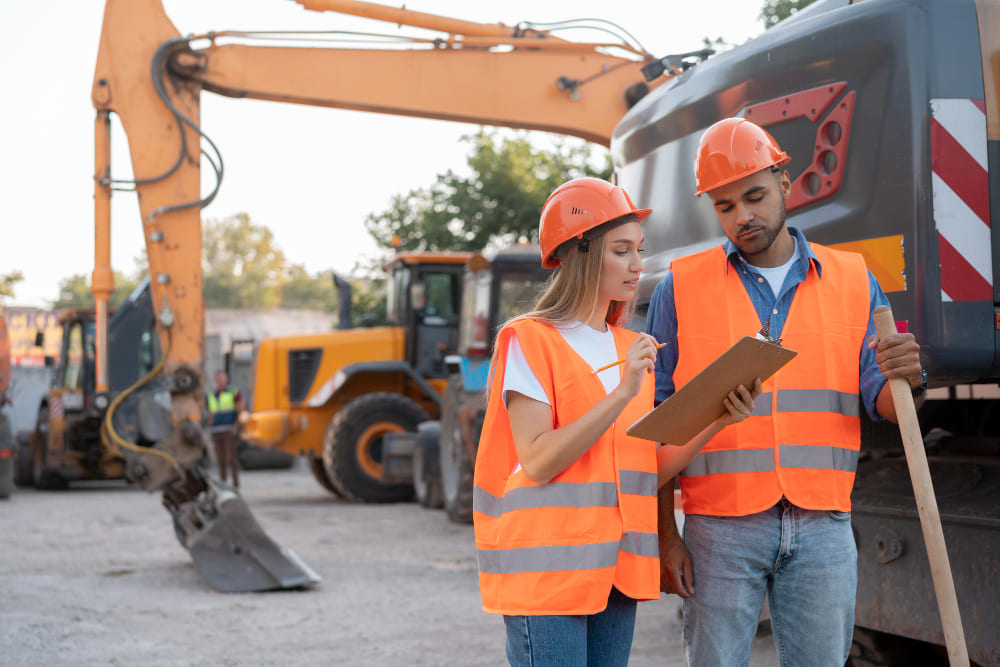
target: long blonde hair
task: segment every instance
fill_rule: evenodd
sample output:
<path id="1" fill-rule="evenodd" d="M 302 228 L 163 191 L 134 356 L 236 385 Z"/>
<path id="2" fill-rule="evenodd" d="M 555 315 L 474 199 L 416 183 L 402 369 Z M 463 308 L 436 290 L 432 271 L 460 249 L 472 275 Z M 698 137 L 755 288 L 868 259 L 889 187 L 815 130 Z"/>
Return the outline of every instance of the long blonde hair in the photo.
<path id="1" fill-rule="evenodd" d="M 601 278 L 606 232 L 589 241 L 589 251 L 581 252 L 577 243 L 569 242 L 560 259 L 560 264 L 550 277 L 543 292 L 531 311 L 521 316 L 551 323 L 567 323 L 577 320 L 583 311 L 586 320 L 598 306 L 598 295 Z M 610 325 L 623 326 L 628 322 L 635 310 L 635 298 L 628 301 L 611 300 L 604 318 Z M 591 312 L 584 312 L 589 307 Z"/>

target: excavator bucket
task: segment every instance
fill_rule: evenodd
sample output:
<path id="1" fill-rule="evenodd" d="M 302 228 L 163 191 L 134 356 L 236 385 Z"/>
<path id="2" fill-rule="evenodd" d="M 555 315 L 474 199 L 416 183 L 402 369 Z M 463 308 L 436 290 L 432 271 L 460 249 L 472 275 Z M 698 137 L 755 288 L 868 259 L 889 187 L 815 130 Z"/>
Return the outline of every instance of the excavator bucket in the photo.
<path id="1" fill-rule="evenodd" d="M 291 550 L 277 544 L 263 530 L 253 516 L 245 502 L 234 488 L 210 477 L 203 480 L 207 485 L 205 490 L 192 500 L 176 505 L 168 500 L 169 493 L 164 495 L 164 503 L 173 516 L 178 539 L 189 552 L 197 569 L 208 584 L 221 592 L 249 592 L 308 587 L 318 582 L 321 578 Z"/>

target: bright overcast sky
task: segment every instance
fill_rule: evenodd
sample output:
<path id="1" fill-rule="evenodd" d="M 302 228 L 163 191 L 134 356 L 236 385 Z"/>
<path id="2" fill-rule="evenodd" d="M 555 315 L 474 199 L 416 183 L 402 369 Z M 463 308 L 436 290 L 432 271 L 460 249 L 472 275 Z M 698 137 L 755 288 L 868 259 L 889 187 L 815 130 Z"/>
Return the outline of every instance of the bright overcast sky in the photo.
<path id="1" fill-rule="evenodd" d="M 314 272 L 330 269 L 349 275 L 359 257 L 374 256 L 375 247 L 362 226 L 367 214 L 388 209 L 392 195 L 428 186 L 449 169 L 463 172 L 470 147 L 458 139 L 477 130 L 475 125 L 223 98 L 207 92 L 202 95 L 202 127 L 221 150 L 227 171 L 218 198 L 202 212 L 203 219 L 219 219 L 245 210 L 254 222 L 270 227 L 288 260 Z M 93 111 L 90 94 L 104 0 L 0 0 L 0 25 L 5 28 L 0 48 L 6 91 L 0 113 L 5 133 L 0 173 L 3 232 L 0 236 L 0 274 L 19 269 L 25 276 L 8 305 L 47 306 L 57 295 L 59 281 L 75 273 L 89 276 L 93 266 Z M 406 8 L 472 21 L 509 24 L 588 18 L 610 19 L 630 32 L 653 54 L 662 55 L 700 49 L 705 36 L 740 43 L 764 30 L 758 16 L 763 0 L 707 0 L 703 2 L 648 0 L 549 2 L 527 1 L 407 0 Z M 332 14 L 308 12 L 289 0 L 163 0 L 168 15 L 182 34 L 219 30 L 340 29 L 393 32 L 394 26 Z M 115 269 L 132 274 L 143 243 L 135 195 L 115 192 L 112 213 L 112 259 Z M 116 178 L 130 176 L 123 132 L 116 125 L 113 172 Z M 560 36 L 581 41 L 601 37 L 568 33 Z"/>

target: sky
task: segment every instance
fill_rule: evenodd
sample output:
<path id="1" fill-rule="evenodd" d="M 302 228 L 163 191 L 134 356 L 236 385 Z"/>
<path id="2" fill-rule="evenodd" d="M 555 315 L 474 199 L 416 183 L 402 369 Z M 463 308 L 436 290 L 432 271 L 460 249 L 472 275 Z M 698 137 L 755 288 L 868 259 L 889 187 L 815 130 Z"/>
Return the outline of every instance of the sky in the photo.
<path id="1" fill-rule="evenodd" d="M 432 185 L 437 175 L 452 170 L 463 173 L 471 147 L 459 139 L 480 129 L 468 124 L 228 98 L 202 93 L 202 127 L 222 151 L 226 173 L 217 199 L 202 211 L 202 221 L 220 219 L 245 211 L 255 223 L 268 226 L 289 263 L 302 264 L 311 273 L 332 269 L 344 275 L 356 274 L 359 259 L 377 256 L 376 247 L 364 229 L 365 216 L 390 208 L 392 196 Z M 60 281 L 74 274 L 91 275 L 94 257 L 93 230 L 94 113 L 90 96 L 104 0 L 0 0 L 0 59 L 6 84 L 0 119 L 5 130 L 0 165 L 0 275 L 17 270 L 25 275 L 6 305 L 46 307 L 57 297 Z M 764 31 L 758 15 L 764 0 L 707 0 L 697 3 L 674 0 L 548 1 L 407 0 L 407 9 L 485 23 L 545 22 L 584 18 L 609 19 L 628 31 L 648 50 L 658 56 L 700 49 L 705 36 L 738 44 Z M 223 30 L 354 30 L 393 34 L 397 26 L 343 15 L 308 11 L 290 0 L 163 0 L 164 9 L 181 34 Z M 112 264 L 116 270 L 133 275 L 144 244 L 135 194 L 115 192 L 112 205 Z M 112 171 L 114 178 L 130 178 L 126 137 L 119 124 L 112 123 Z M 604 41 L 604 36 L 582 33 L 559 33 L 565 39 Z M 544 145 L 546 137 L 533 132 L 530 136 Z"/>

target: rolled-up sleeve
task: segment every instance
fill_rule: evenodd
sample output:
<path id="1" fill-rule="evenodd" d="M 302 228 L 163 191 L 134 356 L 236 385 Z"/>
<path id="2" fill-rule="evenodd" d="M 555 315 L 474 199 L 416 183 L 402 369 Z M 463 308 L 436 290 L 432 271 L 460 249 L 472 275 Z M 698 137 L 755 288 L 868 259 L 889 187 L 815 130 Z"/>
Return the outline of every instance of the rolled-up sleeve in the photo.
<path id="1" fill-rule="evenodd" d="M 861 350 L 859 371 L 861 396 L 866 410 L 871 418 L 875 421 L 880 421 L 884 418 L 876 411 L 877 398 L 886 380 L 879 370 L 876 360 L 876 351 L 868 348 L 867 340 L 877 333 L 873 315 L 875 308 L 881 305 L 889 305 L 888 300 L 873 274 L 869 270 L 870 296 L 870 311 L 866 337 Z"/>

